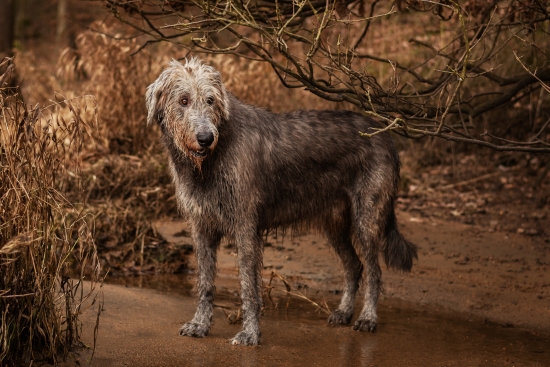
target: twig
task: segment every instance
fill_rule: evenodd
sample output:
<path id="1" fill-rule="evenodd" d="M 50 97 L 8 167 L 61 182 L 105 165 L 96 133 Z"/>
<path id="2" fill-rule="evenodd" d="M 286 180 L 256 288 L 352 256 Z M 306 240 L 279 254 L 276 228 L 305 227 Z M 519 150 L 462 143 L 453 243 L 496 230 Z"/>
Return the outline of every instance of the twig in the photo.
<path id="1" fill-rule="evenodd" d="M 322 305 L 312 300 L 303 294 L 299 292 L 292 292 L 291 288 L 288 282 L 280 275 L 274 271 L 272 271 L 270 280 L 269 287 L 273 278 L 276 277 L 282 280 L 285 285 L 286 290 L 282 291 L 289 295 L 302 299 L 312 304 L 325 313 L 330 315 L 330 310 L 326 302 Z M 270 287 L 270 289 L 276 289 L 275 287 Z"/>
<path id="2" fill-rule="evenodd" d="M 446 185 L 439 188 L 441 190 L 445 190 L 452 189 L 458 187 L 463 186 L 481 181 L 501 174 L 503 173 L 499 171 L 487 174 L 474 178 L 462 181 L 457 183 L 451 184 Z M 520 168 L 516 166 L 510 169 L 513 170 Z"/>
<path id="3" fill-rule="evenodd" d="M 536 79 L 537 79 L 543 88 L 549 93 L 550 93 L 550 87 L 541 80 L 536 74 L 536 69 L 535 72 L 531 72 L 527 67 L 521 60 L 516 53 L 516 51 L 513 51 L 513 53 L 515 57 L 517 60 L 526 71 Z"/>

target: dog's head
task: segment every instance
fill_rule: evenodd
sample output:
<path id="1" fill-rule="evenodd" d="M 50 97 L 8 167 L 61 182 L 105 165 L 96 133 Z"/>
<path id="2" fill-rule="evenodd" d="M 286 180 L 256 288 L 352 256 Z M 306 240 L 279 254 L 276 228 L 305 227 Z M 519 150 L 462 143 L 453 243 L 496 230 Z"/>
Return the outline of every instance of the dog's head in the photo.
<path id="1" fill-rule="evenodd" d="M 218 128 L 223 121 L 228 119 L 228 100 L 226 90 L 217 71 L 196 58 L 191 58 L 184 63 L 174 60 L 170 62 L 168 66 L 160 75 L 157 80 L 147 88 L 146 97 L 146 104 L 148 112 L 147 124 L 158 123 L 162 132 L 168 136 L 173 141 L 175 146 L 190 159 L 200 169 L 203 161 L 216 147 L 219 135 Z"/>

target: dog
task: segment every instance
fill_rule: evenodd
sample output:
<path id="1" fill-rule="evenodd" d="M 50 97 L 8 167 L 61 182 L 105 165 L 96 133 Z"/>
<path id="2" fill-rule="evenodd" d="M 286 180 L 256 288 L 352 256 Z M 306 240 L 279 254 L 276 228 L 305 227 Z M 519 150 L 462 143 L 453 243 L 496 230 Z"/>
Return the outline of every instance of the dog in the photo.
<path id="1" fill-rule="evenodd" d="M 235 239 L 238 255 L 243 319 L 242 330 L 231 339 L 231 344 L 256 345 L 260 342 L 259 316 L 262 305 L 262 280 L 263 234 L 278 228 L 309 228 L 322 231 L 342 261 L 345 272 L 345 286 L 340 304 L 327 321 L 332 324 L 349 324 L 353 316 L 355 299 L 365 266 L 366 282 L 364 305 L 353 326 L 353 330 L 373 332 L 377 326 L 376 306 L 381 287 L 380 250 L 388 267 L 409 272 L 417 255 L 416 246 L 405 239 L 398 231 L 394 209 L 399 179 L 400 161 L 391 136 L 386 131 L 365 139 L 358 132 L 380 127 L 375 121 L 360 114 L 347 111 L 300 111 L 278 114 L 242 102 L 225 89 L 220 73 L 197 58 L 191 58 L 183 62 L 173 60 L 146 90 L 147 124 L 158 123 L 162 142 L 167 152 L 179 207 L 190 221 L 198 266 L 198 305 L 193 319 L 181 326 L 180 335 L 205 338 L 212 324 L 216 255 L 221 239 L 225 237 Z"/>

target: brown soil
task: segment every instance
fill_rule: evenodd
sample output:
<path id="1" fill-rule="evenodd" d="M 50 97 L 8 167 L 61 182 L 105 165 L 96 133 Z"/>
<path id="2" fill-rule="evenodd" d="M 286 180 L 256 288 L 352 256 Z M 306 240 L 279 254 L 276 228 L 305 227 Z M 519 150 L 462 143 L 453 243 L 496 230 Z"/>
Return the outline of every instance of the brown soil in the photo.
<path id="1" fill-rule="evenodd" d="M 312 306 L 298 299 L 273 298 L 282 306 L 267 309 L 261 320 L 262 344 L 258 347 L 232 346 L 228 341 L 240 328 L 240 324 L 229 324 L 224 313 L 226 308 L 235 306 L 236 296 L 229 291 L 237 283 L 225 280 L 219 290 L 213 317 L 214 324 L 209 335 L 203 339 L 178 336 L 177 332 L 181 324 L 192 317 L 195 306 L 194 298 L 189 297 L 190 284 L 185 277 L 161 276 L 141 279 L 145 282 L 160 278 L 163 292 L 118 285 L 104 285 L 105 299 L 94 358 L 89 364 L 89 352 L 82 353 L 81 364 L 102 367 L 125 366 L 143 367 L 158 366 L 328 366 L 448 366 L 545 366 L 550 352 L 550 337 L 543 335 L 535 335 L 523 330 L 467 321 L 461 318 L 453 318 L 397 300 L 383 300 L 379 306 L 380 326 L 375 334 L 354 332 L 350 327 L 326 327 L 326 315 L 313 312 Z M 84 339 L 89 345 L 93 344 L 93 327 L 96 316 L 91 308 L 84 315 Z M 329 296 L 327 300 L 332 307 L 336 299 Z M 133 279 L 135 285 L 139 284 L 139 277 L 125 279 Z"/>
<path id="2" fill-rule="evenodd" d="M 434 309 L 457 312 L 467 318 L 474 317 L 485 322 L 496 323 L 506 326 L 520 326 L 535 330 L 550 331 L 550 245 L 540 236 L 526 236 L 521 234 L 493 231 L 483 227 L 431 218 L 413 217 L 410 213 L 398 212 L 399 226 L 404 235 L 419 246 L 419 258 L 410 274 L 383 269 L 384 292 L 383 297 L 404 300 Z M 338 294 L 342 288 L 342 269 L 337 256 L 329 247 L 323 237 L 313 234 L 294 236 L 290 233 L 283 236 L 268 236 L 264 257 L 264 277 L 269 280 L 272 270 L 286 278 L 294 289 L 322 290 L 327 294 Z M 171 243 L 183 245 L 191 244 L 186 224 L 178 221 L 157 222 L 157 230 Z M 230 243 L 224 243 L 219 253 L 218 262 L 221 277 L 238 277 L 235 247 Z M 191 258 L 190 265 L 196 264 Z"/>

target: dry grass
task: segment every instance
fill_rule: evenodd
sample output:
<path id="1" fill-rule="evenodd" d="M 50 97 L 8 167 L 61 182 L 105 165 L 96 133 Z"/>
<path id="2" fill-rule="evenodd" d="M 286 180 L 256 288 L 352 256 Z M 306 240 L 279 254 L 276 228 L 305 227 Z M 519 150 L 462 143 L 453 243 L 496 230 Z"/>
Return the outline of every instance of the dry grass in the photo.
<path id="1" fill-rule="evenodd" d="M 79 35 L 76 40 L 77 50 L 69 48 L 62 52 L 58 65 L 58 75 L 64 79 L 66 87 L 75 91 L 88 93 L 94 95 L 97 100 L 99 108 L 99 124 L 95 134 L 100 140 L 100 151 L 104 153 L 123 154 L 130 154 L 143 153 L 151 144 L 150 134 L 145 130 L 144 97 L 147 78 L 151 72 L 152 59 L 146 51 L 132 58 L 131 54 L 136 48 L 136 41 L 116 41 L 100 33 L 88 31 Z M 103 25 L 102 31 L 107 31 Z"/>
<path id="2" fill-rule="evenodd" d="M 163 265 L 170 259 L 180 263 L 184 262 L 183 255 L 169 246 L 157 234 L 152 226 L 152 221 L 164 216 L 176 216 L 176 206 L 172 182 L 166 167 L 167 163 L 158 141 L 156 132 L 146 129 L 144 96 L 146 87 L 163 66 L 153 63 L 151 55 L 146 52 L 131 56 L 138 46 L 135 41 L 117 41 L 100 33 L 88 31 L 79 35 L 76 40 L 77 49 L 64 49 L 58 63 L 58 72 L 66 86 L 75 93 L 94 94 L 99 106 L 98 124 L 93 134 L 98 145 L 89 153 L 82 166 L 82 171 L 88 182 L 87 193 L 88 209 L 95 219 L 96 240 L 102 264 L 113 273 L 132 274 L 144 272 L 174 271 L 172 267 Z M 108 31 L 105 25 L 96 26 L 104 32 Z"/>
<path id="3" fill-rule="evenodd" d="M 298 290 L 293 290 L 291 286 L 287 280 L 282 276 L 276 272 L 272 271 L 268 285 L 264 287 L 263 295 L 266 295 L 273 307 L 278 308 L 278 302 L 274 302 L 272 295 L 272 291 L 277 291 L 282 292 L 288 296 L 292 296 L 307 302 L 312 305 L 316 307 L 316 312 L 322 312 L 328 315 L 332 314 L 331 313 L 330 308 L 325 300 L 318 302 L 316 302 L 306 295 Z M 278 289 L 274 284 L 273 279 L 278 279 L 285 285 L 285 290 Z M 289 304 L 289 298 L 287 298 L 287 303 L 286 307 L 288 308 Z"/>
<path id="4" fill-rule="evenodd" d="M 28 108 L 18 92 L 9 96 L 0 89 L 0 202 L 0 266 L 2 270 L 0 277 L 0 365 L 29 364 L 37 360 L 46 359 L 55 362 L 61 357 L 65 358 L 73 345 L 80 343 L 80 329 L 79 318 L 84 302 L 98 296 L 94 290 L 100 272 L 90 219 L 84 215 L 84 193 L 79 166 L 82 149 L 94 117 L 93 101 L 86 99 L 52 102 L 49 106 Z M 85 278 L 92 283 L 82 283 Z"/>
<path id="5" fill-rule="evenodd" d="M 283 276 L 272 270 L 268 284 L 263 286 L 262 294 L 265 300 L 269 300 L 270 306 L 265 302 L 262 308 L 262 313 L 269 310 L 283 309 L 281 302 L 284 302 L 284 310 L 290 309 L 291 297 L 310 306 L 314 307 L 314 312 L 330 315 L 331 310 L 323 296 L 321 300 L 315 301 L 314 299 L 298 289 L 293 289 L 289 282 Z M 227 321 L 232 324 L 242 323 L 243 319 L 242 310 L 239 301 L 231 305 L 220 303 L 215 303 L 214 307 L 222 311 L 226 317 Z M 307 285 L 305 288 L 307 294 Z M 284 289 L 279 286 L 284 286 Z"/>

